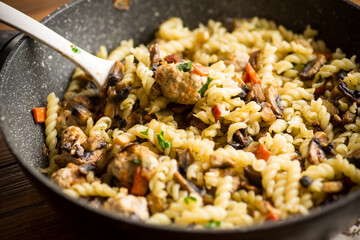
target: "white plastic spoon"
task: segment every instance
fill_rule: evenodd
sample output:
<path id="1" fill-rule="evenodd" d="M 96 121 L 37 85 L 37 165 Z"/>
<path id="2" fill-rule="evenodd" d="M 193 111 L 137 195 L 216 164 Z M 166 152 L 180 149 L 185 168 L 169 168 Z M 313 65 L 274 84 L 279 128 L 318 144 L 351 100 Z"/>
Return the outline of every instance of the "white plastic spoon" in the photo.
<path id="1" fill-rule="evenodd" d="M 1 2 L 0 3 L 0 21 L 42 42 L 57 51 L 77 65 L 87 74 L 92 77 L 95 84 L 100 88 L 104 85 L 111 70 L 115 62 L 99 58 L 85 51 L 42 24 L 21 12 Z"/>

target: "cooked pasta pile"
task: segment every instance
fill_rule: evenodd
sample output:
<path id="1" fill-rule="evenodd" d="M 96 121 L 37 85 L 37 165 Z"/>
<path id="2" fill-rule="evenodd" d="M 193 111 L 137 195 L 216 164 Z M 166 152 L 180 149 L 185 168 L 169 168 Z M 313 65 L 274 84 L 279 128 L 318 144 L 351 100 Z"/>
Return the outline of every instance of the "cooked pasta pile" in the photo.
<path id="1" fill-rule="evenodd" d="M 297 34 L 268 20 L 255 17 L 251 19 L 228 19 L 223 23 L 211 20 L 194 30 L 184 27 L 181 18 L 172 18 L 161 24 L 154 40 L 147 45 L 133 46 L 133 40 L 123 40 L 119 46 L 109 54 L 105 46 L 101 46 L 97 56 L 118 61 L 105 86 L 98 91 L 80 69 L 76 69 L 62 102 L 52 92 L 48 97 L 46 121 L 46 143 L 50 167 L 42 170 L 68 194 L 76 198 L 86 199 L 92 206 L 153 224 L 178 225 L 199 229 L 206 228 L 234 228 L 284 219 L 293 215 L 308 214 L 310 209 L 330 202 L 358 188 L 360 181 L 360 119 L 359 115 L 360 93 L 360 70 L 354 56 L 349 58 L 339 49 L 331 53 L 322 40 L 314 40 L 318 32 L 308 26 L 302 34 Z"/>

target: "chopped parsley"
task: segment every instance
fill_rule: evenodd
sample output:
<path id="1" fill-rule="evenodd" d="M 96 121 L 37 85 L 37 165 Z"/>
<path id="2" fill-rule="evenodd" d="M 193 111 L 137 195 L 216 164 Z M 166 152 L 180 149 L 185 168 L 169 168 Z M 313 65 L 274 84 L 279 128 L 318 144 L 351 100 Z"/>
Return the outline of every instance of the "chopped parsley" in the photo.
<path id="1" fill-rule="evenodd" d="M 180 71 L 187 72 L 191 70 L 192 66 L 192 62 L 186 62 L 188 63 L 183 63 L 176 66 L 176 68 Z"/>
<path id="2" fill-rule="evenodd" d="M 204 95 L 204 94 L 208 88 L 208 87 L 210 83 L 213 79 L 211 77 L 207 77 L 207 82 L 203 85 L 199 91 L 198 91 L 202 98 Z"/>
<path id="3" fill-rule="evenodd" d="M 134 159 L 130 161 L 134 164 L 141 165 L 141 161 L 142 163 L 141 159 Z"/>
<path id="4" fill-rule="evenodd" d="M 146 136 L 148 135 L 149 128 L 145 131 L 141 131 L 140 133 Z"/>
<path id="5" fill-rule="evenodd" d="M 189 204 L 190 201 L 196 202 L 197 200 L 195 197 L 189 196 L 184 198 L 184 202 L 187 204 Z"/>
<path id="6" fill-rule="evenodd" d="M 73 52 L 76 53 L 80 52 L 80 50 L 76 45 L 72 44 L 71 47 Z"/>
<path id="7" fill-rule="evenodd" d="M 214 196 L 213 196 L 209 194 L 205 194 L 205 198 L 206 197 L 210 199 L 214 199 Z"/>
<path id="8" fill-rule="evenodd" d="M 163 148 L 163 150 L 167 148 L 170 148 L 171 146 L 171 145 L 170 141 L 165 141 L 163 137 L 164 136 L 164 132 L 162 130 L 161 133 L 156 135 L 158 140 L 159 145 Z"/>
<path id="9" fill-rule="evenodd" d="M 318 83 L 322 82 L 323 79 L 321 74 L 319 74 L 318 80 L 315 82 Z"/>
<path id="10" fill-rule="evenodd" d="M 205 225 L 205 228 L 209 229 L 213 229 L 219 227 L 221 225 L 221 221 L 217 221 L 211 220 Z"/>

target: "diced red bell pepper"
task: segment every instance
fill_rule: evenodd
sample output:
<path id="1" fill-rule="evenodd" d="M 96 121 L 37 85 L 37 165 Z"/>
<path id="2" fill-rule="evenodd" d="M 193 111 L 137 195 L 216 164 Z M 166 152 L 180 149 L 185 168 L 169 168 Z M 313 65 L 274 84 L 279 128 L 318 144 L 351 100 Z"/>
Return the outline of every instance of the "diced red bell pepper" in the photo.
<path id="1" fill-rule="evenodd" d="M 197 74 L 201 76 L 209 76 L 209 72 L 207 68 L 199 64 L 192 64 L 192 66 Z"/>
<path id="2" fill-rule="evenodd" d="M 221 112 L 219 108 L 218 104 L 215 104 L 212 109 L 212 113 L 214 117 L 216 123 L 218 121 L 221 115 Z"/>
<path id="3" fill-rule="evenodd" d="M 263 159 L 263 160 L 267 161 L 271 155 L 271 153 L 267 148 L 265 145 L 260 143 L 258 147 L 255 152 L 255 156 L 259 159 Z"/>
<path id="4" fill-rule="evenodd" d="M 141 173 L 141 166 L 138 166 L 136 169 L 133 180 L 133 184 L 131 190 L 131 194 L 142 196 L 144 196 L 146 193 L 148 189 L 148 180 L 147 178 L 142 176 Z"/>
<path id="5" fill-rule="evenodd" d="M 261 84 L 261 80 L 260 78 L 249 62 L 248 62 L 246 66 L 246 71 L 251 82 Z"/>

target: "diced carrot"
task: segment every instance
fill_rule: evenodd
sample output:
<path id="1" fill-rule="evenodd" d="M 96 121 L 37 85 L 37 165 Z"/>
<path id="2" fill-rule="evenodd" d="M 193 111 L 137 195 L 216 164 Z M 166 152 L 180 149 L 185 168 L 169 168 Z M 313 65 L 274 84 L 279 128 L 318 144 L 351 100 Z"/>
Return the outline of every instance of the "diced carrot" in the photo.
<path id="1" fill-rule="evenodd" d="M 245 83 L 250 82 L 249 74 L 246 72 L 245 72 L 242 77 L 243 82 Z"/>
<path id="2" fill-rule="evenodd" d="M 131 194 L 143 196 L 145 195 L 148 189 L 148 180 L 147 178 L 142 176 L 141 173 L 141 166 L 138 166 L 136 169 L 133 180 L 133 184 L 131 190 Z"/>
<path id="3" fill-rule="evenodd" d="M 261 80 L 260 78 L 249 62 L 248 62 L 246 66 L 246 71 L 248 74 L 248 76 L 253 83 L 256 83 L 261 84 Z"/>
<path id="4" fill-rule="evenodd" d="M 201 76 L 209 76 L 209 72 L 207 68 L 199 64 L 194 64 L 193 62 L 192 66 L 197 74 Z"/>
<path id="5" fill-rule="evenodd" d="M 33 112 L 35 123 L 44 123 L 46 119 L 46 107 L 40 107 L 38 108 L 33 108 Z"/>
<path id="6" fill-rule="evenodd" d="M 219 119 L 221 115 L 221 112 L 218 106 L 218 104 L 215 104 L 212 109 L 212 113 L 215 119 L 215 121 L 216 123 Z"/>
<path id="7" fill-rule="evenodd" d="M 263 160 L 267 161 L 271 155 L 271 153 L 267 148 L 265 145 L 260 143 L 258 147 L 255 152 L 255 156 L 259 159 L 263 159 Z"/>
<path id="8" fill-rule="evenodd" d="M 180 61 L 180 59 L 175 55 L 168 55 L 164 57 L 164 60 L 169 63 L 176 63 Z"/>
<path id="9" fill-rule="evenodd" d="M 269 220 L 274 221 L 278 221 L 279 220 L 279 216 L 276 212 L 272 211 L 270 211 L 266 219 Z"/>
<path id="10" fill-rule="evenodd" d="M 323 54 L 327 60 L 328 61 L 330 61 L 332 58 L 332 53 L 328 52 L 324 52 L 314 51 L 315 56 L 316 55 Z"/>

